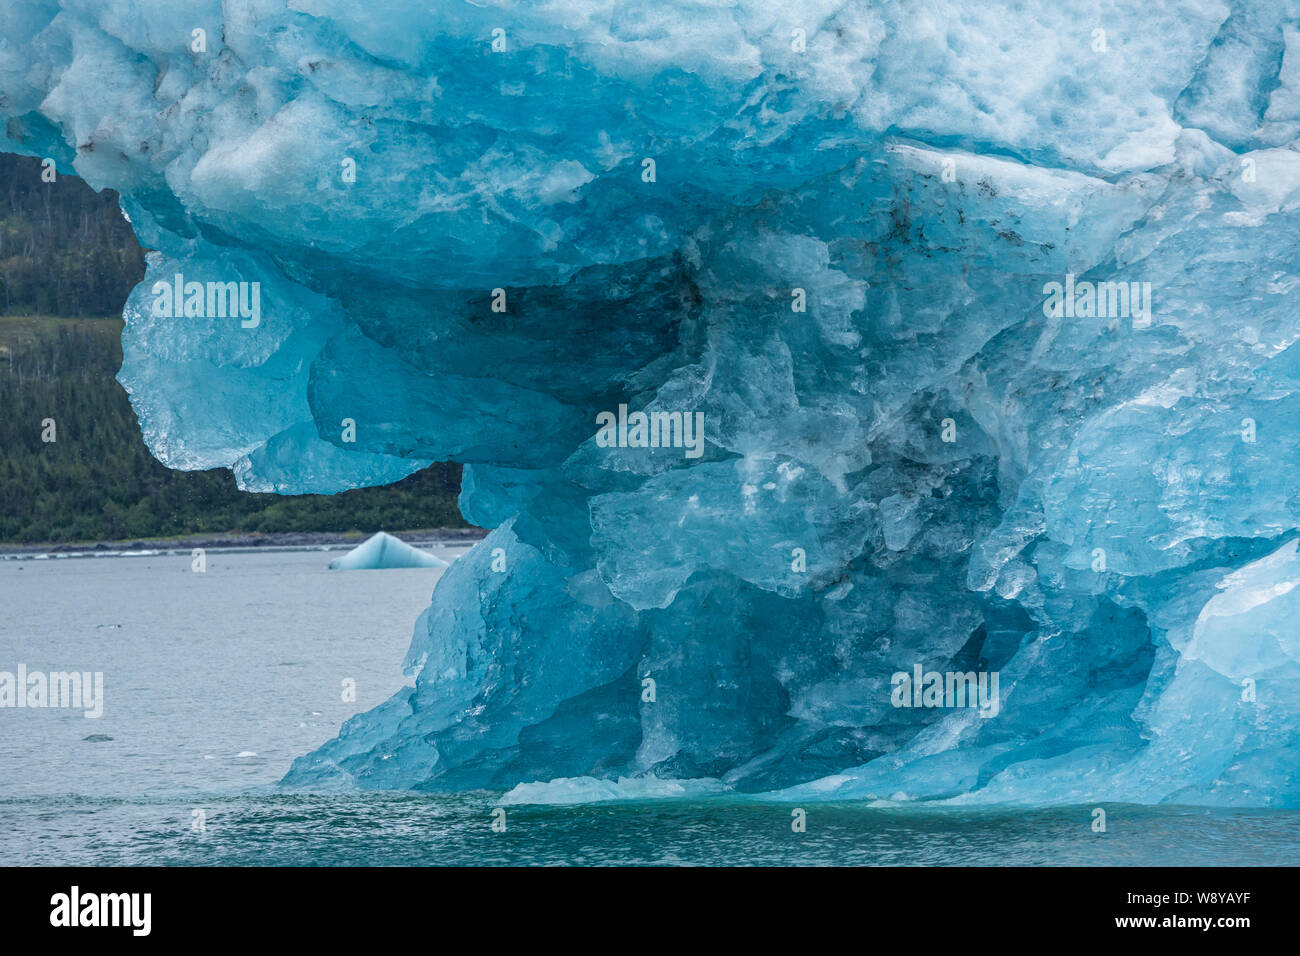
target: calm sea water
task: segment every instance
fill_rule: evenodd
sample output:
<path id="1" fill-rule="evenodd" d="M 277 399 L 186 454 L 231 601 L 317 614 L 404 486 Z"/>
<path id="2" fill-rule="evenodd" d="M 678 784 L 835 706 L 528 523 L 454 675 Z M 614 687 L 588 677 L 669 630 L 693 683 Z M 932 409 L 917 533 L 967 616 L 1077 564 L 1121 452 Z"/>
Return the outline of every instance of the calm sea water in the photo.
<path id="1" fill-rule="evenodd" d="M 0 865 L 31 864 L 1095 864 L 1273 865 L 1300 862 L 1300 813 L 1110 806 L 1106 834 L 1093 834 L 1089 807 L 1015 811 L 886 810 L 839 804 L 809 806 L 807 833 L 792 833 L 789 807 L 729 797 L 701 802 L 652 801 L 580 806 L 507 808 L 505 833 L 490 827 L 498 793 L 301 795 L 275 788 L 292 760 L 334 736 L 343 720 L 382 701 L 404 684 L 399 668 L 415 618 L 427 603 L 439 571 L 427 569 L 329 573 L 327 551 L 209 552 L 205 574 L 191 573 L 189 554 L 0 561 L 0 670 L 103 671 L 105 711 L 99 720 L 60 709 L 0 709 Z M 356 702 L 343 701 L 343 681 L 355 681 Z M 462 552 L 433 548 L 448 560 Z"/>

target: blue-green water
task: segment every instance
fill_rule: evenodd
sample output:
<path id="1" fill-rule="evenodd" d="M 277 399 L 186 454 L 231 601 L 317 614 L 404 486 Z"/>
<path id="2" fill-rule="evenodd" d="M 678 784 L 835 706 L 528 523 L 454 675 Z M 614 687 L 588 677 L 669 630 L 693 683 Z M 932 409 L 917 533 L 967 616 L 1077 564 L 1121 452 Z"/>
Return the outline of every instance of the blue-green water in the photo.
<path id="1" fill-rule="evenodd" d="M 9 864 L 97 863 L 116 865 L 593 865 L 655 864 L 718 865 L 1283 865 L 1296 863 L 1300 837 L 1300 813 L 1111 806 L 1106 834 L 1091 832 L 1089 807 L 977 812 L 886 810 L 847 805 L 807 807 L 807 832 L 793 833 L 789 807 L 728 800 L 701 802 L 668 801 L 559 807 L 507 807 L 504 833 L 493 830 L 494 794 L 433 795 L 380 793 L 331 795 L 269 793 L 222 796 L 186 801 L 162 800 L 43 799 L 0 802 L 0 861 Z M 205 830 L 194 829 L 195 809 L 203 809 Z"/>
<path id="2" fill-rule="evenodd" d="M 404 682 L 398 668 L 414 621 L 436 580 L 437 571 L 327 572 L 328 554 L 311 552 L 209 554 L 206 573 L 191 573 L 189 555 L 0 562 L 0 668 L 99 670 L 105 674 L 105 712 L 99 720 L 61 709 L 0 709 L 0 864 L 519 865 L 596 864 L 907 864 L 1272 865 L 1300 863 L 1300 812 L 1107 805 L 1106 833 L 1093 832 L 1092 807 L 1010 810 L 884 809 L 834 804 L 806 806 L 806 832 L 793 832 L 790 806 L 735 797 L 554 807 L 506 806 L 504 832 L 492 829 L 499 793 L 445 795 L 398 793 L 294 794 L 274 787 L 293 758 L 333 736 L 344 719 L 385 699 Z M 344 680 L 355 681 L 356 700 L 343 700 Z"/>

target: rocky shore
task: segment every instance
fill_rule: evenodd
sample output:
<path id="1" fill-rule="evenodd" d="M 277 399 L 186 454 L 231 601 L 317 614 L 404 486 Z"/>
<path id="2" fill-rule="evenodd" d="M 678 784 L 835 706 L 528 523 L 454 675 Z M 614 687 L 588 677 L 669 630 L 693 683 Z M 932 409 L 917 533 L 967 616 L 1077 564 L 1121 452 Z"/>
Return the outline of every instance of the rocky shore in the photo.
<path id="1" fill-rule="evenodd" d="M 284 548 L 345 546 L 356 545 L 370 536 L 367 532 L 259 532 L 255 533 L 215 533 L 152 539 L 48 544 L 20 544 L 0 543 L 0 555 L 18 555 L 173 550 L 235 548 Z M 450 544 L 460 543 L 473 544 L 486 535 L 486 530 L 477 528 L 440 528 L 391 531 L 395 537 L 412 544 L 435 542 Z"/>

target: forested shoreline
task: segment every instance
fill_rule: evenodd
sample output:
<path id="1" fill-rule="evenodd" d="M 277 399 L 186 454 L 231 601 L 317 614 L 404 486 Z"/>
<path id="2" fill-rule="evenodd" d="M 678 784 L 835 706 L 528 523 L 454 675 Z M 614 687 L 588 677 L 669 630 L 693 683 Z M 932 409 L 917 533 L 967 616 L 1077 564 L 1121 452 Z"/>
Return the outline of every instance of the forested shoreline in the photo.
<path id="1" fill-rule="evenodd" d="M 121 363 L 121 306 L 132 287 L 143 277 L 143 254 L 111 191 L 97 194 L 77 178 L 59 173 L 54 182 L 42 182 L 40 160 L 0 154 L 0 543 L 64 543 L 222 533 L 357 532 L 466 526 L 456 505 L 461 467 L 453 464 L 434 465 L 395 484 L 334 495 L 285 496 L 240 492 L 228 471 L 179 472 L 166 469 L 147 451 L 127 395 L 115 378 Z"/>

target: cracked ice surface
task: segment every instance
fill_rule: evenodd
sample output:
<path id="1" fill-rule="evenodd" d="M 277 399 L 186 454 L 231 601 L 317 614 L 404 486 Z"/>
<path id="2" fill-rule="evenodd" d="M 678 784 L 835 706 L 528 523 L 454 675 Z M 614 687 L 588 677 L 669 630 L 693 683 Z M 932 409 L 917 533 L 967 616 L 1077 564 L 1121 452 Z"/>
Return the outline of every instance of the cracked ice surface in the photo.
<path id="1" fill-rule="evenodd" d="M 799 798 L 1300 805 L 1299 589 L 1300 314 L 1300 3 L 861 3 L 500 2 L 304 0 L 32 0 L 0 7 L 0 148 L 40 156 L 115 190 L 150 255 L 148 276 L 126 304 L 122 375 L 153 453 L 175 468 L 231 467 L 246 488 L 318 492 L 388 482 L 437 459 L 466 462 L 463 513 L 495 532 L 445 573 L 418 624 L 406 663 L 414 683 L 292 767 L 290 784 L 387 788 L 516 787 L 519 800 L 710 792 L 716 785 Z M 595 416 L 620 406 L 704 414 L 704 453 L 601 446 Z M 891 674 L 912 670 L 999 672 L 999 712 L 892 706 Z M 260 282 L 260 323 L 210 316 L 154 317 L 152 286 L 179 273 L 197 281 Z M 1150 321 L 1043 309 L 1048 282 L 1149 282 Z"/>

